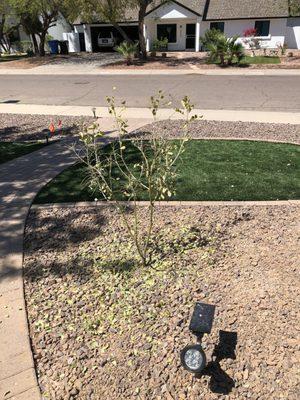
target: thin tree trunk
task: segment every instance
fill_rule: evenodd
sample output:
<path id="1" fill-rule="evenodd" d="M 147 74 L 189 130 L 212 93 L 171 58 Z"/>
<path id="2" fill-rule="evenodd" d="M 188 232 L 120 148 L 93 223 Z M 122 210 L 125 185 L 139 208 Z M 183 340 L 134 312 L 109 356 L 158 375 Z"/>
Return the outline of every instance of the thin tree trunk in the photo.
<path id="1" fill-rule="evenodd" d="M 120 25 L 116 23 L 112 23 L 113 27 L 118 31 L 125 41 L 132 43 L 132 41 L 128 36 L 124 30 Z"/>
<path id="2" fill-rule="evenodd" d="M 225 58 L 223 54 L 220 54 L 220 58 L 221 66 L 225 66 Z"/>
<path id="3" fill-rule="evenodd" d="M 33 44 L 34 52 L 35 55 L 39 54 L 39 49 L 37 41 L 35 34 L 31 34 Z"/>
<path id="4" fill-rule="evenodd" d="M 1 14 L 0 32 L 0 46 L 5 52 L 8 51 L 6 47 L 6 42 L 4 32 L 4 27 L 6 20 L 6 16 L 5 14 Z"/>
<path id="5" fill-rule="evenodd" d="M 39 55 L 43 57 L 44 55 L 45 57 L 45 45 L 46 33 L 44 32 L 38 37 L 40 37 L 39 50 Z"/>
<path id="6" fill-rule="evenodd" d="M 147 3 L 144 1 L 141 5 L 139 9 L 139 13 L 138 18 L 139 18 L 138 29 L 139 36 L 140 54 L 140 58 L 144 60 L 148 59 L 147 58 L 146 41 L 145 42 L 144 31 L 144 21 L 147 7 Z"/>

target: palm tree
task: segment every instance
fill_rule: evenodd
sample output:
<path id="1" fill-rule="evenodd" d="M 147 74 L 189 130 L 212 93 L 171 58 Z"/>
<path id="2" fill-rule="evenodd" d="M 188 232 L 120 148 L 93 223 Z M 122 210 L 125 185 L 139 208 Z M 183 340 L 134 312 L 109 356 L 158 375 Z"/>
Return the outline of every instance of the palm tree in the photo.
<path id="1" fill-rule="evenodd" d="M 206 47 L 209 53 L 209 57 L 211 61 L 216 62 L 220 59 L 220 65 L 225 67 L 226 63 L 226 56 L 228 53 L 228 40 L 224 34 L 220 34 L 216 39 L 214 42 L 207 43 Z"/>
<path id="2" fill-rule="evenodd" d="M 244 48 L 242 44 L 243 43 L 237 42 L 238 36 L 234 36 L 233 38 L 227 40 L 228 44 L 228 51 L 227 49 L 228 55 L 228 65 L 232 65 L 233 58 L 236 57 L 239 65 L 240 63 L 245 56 Z"/>
<path id="3" fill-rule="evenodd" d="M 126 61 L 127 65 L 131 65 L 132 64 L 132 60 L 138 49 L 138 43 L 132 43 L 127 41 L 123 41 L 116 49 L 118 53 L 122 54 Z"/>

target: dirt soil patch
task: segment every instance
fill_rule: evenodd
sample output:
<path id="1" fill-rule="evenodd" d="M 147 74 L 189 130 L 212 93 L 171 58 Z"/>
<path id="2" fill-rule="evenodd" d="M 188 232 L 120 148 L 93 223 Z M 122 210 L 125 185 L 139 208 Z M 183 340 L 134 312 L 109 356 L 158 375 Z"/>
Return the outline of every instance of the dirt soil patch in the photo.
<path id="1" fill-rule="evenodd" d="M 299 398 L 299 382 L 300 354 L 298 331 L 300 313 L 299 248 L 299 229 L 300 207 L 295 205 L 285 206 L 213 206 L 159 207 L 155 234 L 158 244 L 155 268 L 137 268 L 132 247 L 116 212 L 108 206 L 85 208 L 45 208 L 31 211 L 26 226 L 24 272 L 25 290 L 31 337 L 39 382 L 44 398 L 58 399 L 102 399 L 191 400 L 206 399 L 295 400 Z M 188 325 L 194 303 L 199 300 L 217 305 L 212 334 L 204 338 L 204 346 L 208 359 L 208 365 L 203 374 L 196 378 L 180 367 L 179 353 L 184 346 L 196 341 L 189 332 Z M 145 221 L 144 208 L 141 217 Z"/>
<path id="2" fill-rule="evenodd" d="M 0 114 L 0 141 L 14 141 L 19 142 L 41 140 L 45 140 L 46 133 L 42 131 L 49 128 L 52 122 L 54 126 L 55 131 L 51 138 L 58 139 L 66 135 L 71 134 L 73 135 L 78 133 L 82 129 L 83 125 L 91 124 L 95 120 L 91 117 L 54 116 L 52 115 L 33 115 L 11 114 Z M 59 126 L 59 121 L 61 121 L 61 129 Z"/>
<path id="3" fill-rule="evenodd" d="M 188 135 L 193 138 L 208 138 L 217 139 L 224 138 L 263 140 L 267 140 L 300 144 L 300 125 L 245 122 L 209 121 L 203 120 L 199 120 L 189 124 Z M 161 121 L 147 125 L 134 132 L 130 137 L 142 137 L 144 138 L 157 137 L 178 138 L 187 133 L 182 128 L 182 121 L 173 121 L 167 120 L 165 121 Z"/>
<path id="4" fill-rule="evenodd" d="M 111 63 L 122 58 L 119 54 L 115 52 L 101 52 L 99 53 L 72 53 L 68 55 L 47 55 L 44 57 L 30 57 L 12 61 L 7 61 L 0 64 L 0 71 L 2 67 L 3 68 L 26 69 L 30 69 L 41 66 L 46 65 L 76 66 L 81 65 L 100 67 L 108 63 Z"/>

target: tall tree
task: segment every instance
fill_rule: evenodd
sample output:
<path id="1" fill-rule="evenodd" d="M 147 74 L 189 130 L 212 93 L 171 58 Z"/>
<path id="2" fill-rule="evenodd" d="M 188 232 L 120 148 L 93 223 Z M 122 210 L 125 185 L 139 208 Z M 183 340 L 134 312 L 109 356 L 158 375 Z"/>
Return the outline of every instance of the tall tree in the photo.
<path id="1" fill-rule="evenodd" d="M 45 44 L 46 38 L 49 28 L 53 27 L 61 14 L 68 16 L 68 18 L 75 18 L 78 11 L 76 4 L 77 0 L 9 0 L 16 12 L 21 18 L 21 22 L 25 30 L 33 39 L 36 34 L 39 38 L 38 50 L 41 57 L 45 55 Z M 35 44 L 35 39 L 33 40 Z M 36 42 L 35 46 L 37 46 Z"/>
<path id="2" fill-rule="evenodd" d="M 146 42 L 144 34 L 144 28 L 146 13 L 150 10 L 150 6 L 151 7 L 157 6 L 164 3 L 166 3 L 170 0 L 132 0 L 131 4 L 131 8 L 132 6 L 136 6 L 138 9 L 138 30 L 139 34 L 140 54 L 142 59 L 147 59 Z"/>
<path id="3" fill-rule="evenodd" d="M 23 12 L 20 16 L 20 22 L 26 34 L 31 37 L 33 45 L 34 52 L 35 54 L 39 54 L 39 48 L 37 38 L 36 36 L 42 31 L 42 24 L 40 20 L 38 15 L 28 14 Z"/>
<path id="4" fill-rule="evenodd" d="M 10 52 L 11 48 L 11 36 L 14 32 L 19 26 L 19 21 L 13 13 L 11 8 L 7 0 L 0 0 L 0 50 L 7 52 Z"/>
<path id="5" fill-rule="evenodd" d="M 82 15 L 87 15 L 90 21 L 100 19 L 113 25 L 126 41 L 132 41 L 119 23 L 121 21 L 125 21 L 128 14 L 133 11 L 136 11 L 138 15 L 138 29 L 140 50 L 140 54 L 143 59 L 147 58 L 146 43 L 144 35 L 144 26 L 146 13 L 149 11 L 150 6 L 158 5 L 169 0 L 81 0 L 81 5 Z"/>
<path id="6" fill-rule="evenodd" d="M 125 31 L 119 23 L 125 19 L 125 15 L 126 11 L 130 5 L 132 0 L 80 0 L 80 9 L 82 18 L 83 18 L 90 22 L 98 22 L 98 21 L 110 23 L 119 33 L 125 41 L 132 42 Z"/>

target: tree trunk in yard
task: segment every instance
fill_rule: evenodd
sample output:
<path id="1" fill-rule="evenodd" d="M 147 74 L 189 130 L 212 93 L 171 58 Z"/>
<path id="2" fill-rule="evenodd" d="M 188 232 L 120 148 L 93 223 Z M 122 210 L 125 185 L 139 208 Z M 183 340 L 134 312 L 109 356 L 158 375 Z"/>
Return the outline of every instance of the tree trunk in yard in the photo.
<path id="1" fill-rule="evenodd" d="M 35 55 L 39 54 L 39 49 L 37 41 L 35 34 L 31 34 L 33 44 L 34 52 Z"/>
<path id="2" fill-rule="evenodd" d="M 4 27 L 6 20 L 6 16 L 5 14 L 1 14 L 0 23 L 0 48 L 2 48 L 4 52 L 8 51 L 6 47 L 6 42 L 4 32 Z"/>
<path id="3" fill-rule="evenodd" d="M 223 53 L 221 53 L 220 56 L 220 60 L 221 66 L 225 66 L 225 57 Z"/>
<path id="4" fill-rule="evenodd" d="M 45 57 L 45 44 L 46 34 L 44 31 L 40 36 L 39 51 L 39 55 L 43 57 L 44 55 Z"/>
<path id="5" fill-rule="evenodd" d="M 139 36 L 140 54 L 140 58 L 145 60 L 147 59 L 146 40 L 145 42 L 144 31 L 144 22 L 147 6 L 147 2 L 145 1 L 143 1 L 139 9 L 139 16 L 138 14 L 139 19 L 138 30 Z"/>
<path id="6" fill-rule="evenodd" d="M 132 41 L 128 36 L 124 30 L 119 24 L 115 23 L 112 24 L 115 29 L 120 33 L 124 40 L 125 41 L 132 43 Z"/>

